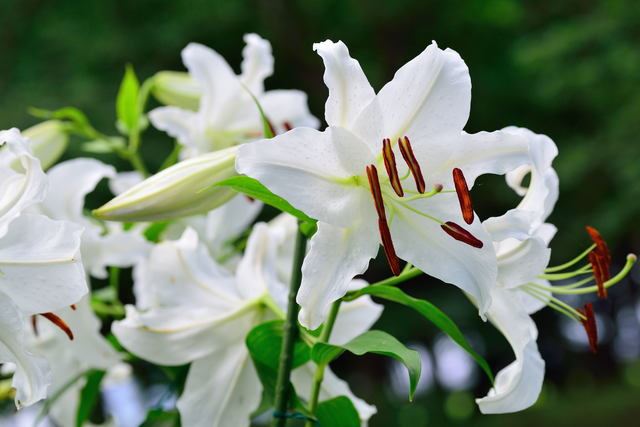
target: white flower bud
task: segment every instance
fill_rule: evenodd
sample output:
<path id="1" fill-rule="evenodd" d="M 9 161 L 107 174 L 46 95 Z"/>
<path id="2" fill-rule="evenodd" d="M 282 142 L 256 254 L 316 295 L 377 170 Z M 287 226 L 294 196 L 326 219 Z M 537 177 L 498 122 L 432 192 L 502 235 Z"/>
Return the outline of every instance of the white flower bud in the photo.
<path id="1" fill-rule="evenodd" d="M 31 127 L 22 132 L 23 136 L 31 140 L 31 149 L 35 157 L 40 160 L 42 168 L 45 170 L 54 165 L 64 152 L 68 144 L 69 139 L 67 134 L 64 130 L 64 124 L 57 120 L 48 120 Z"/>
<path id="2" fill-rule="evenodd" d="M 166 105 L 174 106 L 194 111 L 198 110 L 201 90 L 197 82 L 190 77 L 188 73 L 184 72 L 164 71 L 160 71 L 154 77 L 154 82 L 152 90 L 153 95 L 162 103 Z"/>

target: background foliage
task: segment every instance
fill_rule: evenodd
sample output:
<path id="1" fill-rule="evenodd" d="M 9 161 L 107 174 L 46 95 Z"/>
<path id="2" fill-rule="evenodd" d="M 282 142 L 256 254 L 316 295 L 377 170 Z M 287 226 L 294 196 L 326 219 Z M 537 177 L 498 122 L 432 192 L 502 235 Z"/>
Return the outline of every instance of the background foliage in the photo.
<path id="1" fill-rule="evenodd" d="M 396 68 L 420 52 L 432 39 L 459 52 L 470 67 L 473 86 L 473 104 L 467 131 L 492 130 L 516 124 L 552 136 L 561 152 L 555 164 L 561 178 L 561 199 L 551 220 L 561 228 L 553 246 L 553 261 L 561 261 L 587 246 L 582 226 L 589 223 L 602 229 L 620 262 L 628 251 L 640 252 L 640 143 L 640 3 L 633 0 L 512 1 L 508 0 L 322 0 L 230 0 L 151 1 L 0 0 L 0 128 L 29 126 L 37 121 L 26 114 L 30 105 L 50 109 L 71 105 L 82 108 L 99 128 L 112 133 L 115 120 L 114 102 L 125 64 L 131 63 L 143 79 L 162 69 L 182 70 L 179 52 L 191 40 L 212 46 L 238 68 L 244 32 L 257 32 L 271 41 L 276 59 L 275 75 L 266 84 L 271 88 L 300 88 L 309 94 L 312 111 L 321 118 L 327 90 L 322 83 L 323 64 L 311 48 L 312 43 L 328 38 L 344 40 L 377 89 L 390 79 Z M 615 289 L 610 300 L 596 305 L 605 326 L 602 352 L 595 358 L 573 345 L 562 318 L 548 311 L 535 316 L 541 331 L 540 347 L 546 362 L 549 380 L 540 403 L 530 411 L 511 416 L 478 416 L 471 397 L 483 394 L 489 385 L 477 374 L 456 392 L 439 383 L 419 397 L 413 405 L 391 391 L 389 365 L 373 356 L 357 363 L 355 357 L 345 356 L 336 369 L 352 379 L 354 391 L 380 407 L 372 426 L 472 425 L 477 426 L 538 425 L 542 424 L 594 426 L 637 419 L 640 388 L 640 327 L 636 269 L 635 277 Z M 471 305 L 456 291 L 422 278 L 406 286 L 409 292 L 430 298 L 466 329 L 475 333 L 479 347 L 483 347 L 496 371 L 511 359 L 510 349 L 495 330 L 480 323 Z M 434 333 L 417 315 L 391 305 L 379 325 L 402 340 L 433 348 Z M 484 217 L 513 205 L 515 199 L 494 189 L 504 187 L 501 179 L 482 179 L 476 191 Z M 172 146 L 164 135 L 147 131 L 142 150 L 151 167 L 159 165 Z M 387 274 L 384 263 L 375 264 L 370 279 Z M 70 148 L 69 156 L 81 154 L 78 146 Z"/>

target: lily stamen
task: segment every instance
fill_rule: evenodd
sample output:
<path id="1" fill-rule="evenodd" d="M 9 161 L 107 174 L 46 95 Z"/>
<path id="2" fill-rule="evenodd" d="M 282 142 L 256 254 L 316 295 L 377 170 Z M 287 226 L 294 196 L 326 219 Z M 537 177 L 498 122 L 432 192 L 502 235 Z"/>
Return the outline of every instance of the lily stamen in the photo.
<path id="1" fill-rule="evenodd" d="M 594 276 L 598 290 L 597 289 L 597 294 L 599 298 L 604 299 L 607 297 L 607 291 L 603 284 L 609 279 L 609 270 L 603 255 L 596 249 L 589 254 L 589 261 L 593 269 Z"/>
<path id="2" fill-rule="evenodd" d="M 47 319 L 64 332 L 71 341 L 75 338 L 71 329 L 64 320 L 55 314 L 50 312 L 40 313 L 40 315 Z"/>
<path id="3" fill-rule="evenodd" d="M 37 319 L 36 315 L 32 315 L 31 318 L 31 325 L 35 336 L 38 336 L 39 334 L 38 330 Z"/>
<path id="4" fill-rule="evenodd" d="M 459 225 L 451 221 L 448 221 L 441 225 L 441 228 L 448 234 L 455 239 L 476 248 L 483 248 L 483 242 L 475 237 L 468 231 Z"/>
<path id="5" fill-rule="evenodd" d="M 586 317 L 581 322 L 584 327 L 587 334 L 590 349 L 595 355 L 597 352 L 598 337 L 597 330 L 597 325 L 594 312 L 592 303 L 586 303 L 584 308 L 578 310 Z"/>
<path id="6" fill-rule="evenodd" d="M 592 244 L 583 252 L 573 259 L 563 264 L 545 269 L 545 273 L 552 273 L 561 271 L 571 267 L 579 262 L 584 258 L 588 256 L 591 251 L 596 248 L 596 244 Z"/>
<path id="7" fill-rule="evenodd" d="M 403 158 L 415 180 L 417 191 L 422 194 L 426 191 L 426 186 L 424 178 L 422 174 L 420 166 L 414 154 L 409 140 L 407 136 L 402 137 L 404 138 L 398 138 L 398 144 Z"/>
<path id="8" fill-rule="evenodd" d="M 608 246 L 606 242 L 602 237 L 598 230 L 596 228 L 589 226 L 585 226 L 586 230 L 589 235 L 594 243 L 596 245 L 597 249 L 604 258 L 609 265 L 612 260 L 610 252 Z"/>
<path id="9" fill-rule="evenodd" d="M 385 168 L 387 172 L 391 185 L 396 194 L 400 197 L 404 197 L 404 194 L 396 165 L 395 156 L 391 144 L 389 137 L 383 140 L 383 147 L 382 152 Z"/>
<path id="10" fill-rule="evenodd" d="M 293 129 L 293 125 L 290 122 L 286 121 L 282 124 L 285 131 L 289 131 Z"/>
<path id="11" fill-rule="evenodd" d="M 474 214 L 472 202 L 469 190 L 462 170 L 458 168 L 454 168 L 452 173 L 455 187 L 459 202 L 463 218 L 467 224 L 472 224 L 474 219 Z"/>
<path id="12" fill-rule="evenodd" d="M 378 217 L 378 225 L 381 238 L 386 257 L 393 274 L 397 276 L 401 273 L 400 262 L 394 248 L 389 227 L 387 222 L 383 198 L 376 167 L 373 165 L 366 166 L 366 172 Z"/>

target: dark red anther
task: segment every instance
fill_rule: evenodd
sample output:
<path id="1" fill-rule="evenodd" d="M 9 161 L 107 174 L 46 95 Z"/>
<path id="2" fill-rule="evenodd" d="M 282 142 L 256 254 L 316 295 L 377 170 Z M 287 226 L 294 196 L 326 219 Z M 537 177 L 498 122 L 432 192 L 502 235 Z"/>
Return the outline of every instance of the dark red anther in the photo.
<path id="1" fill-rule="evenodd" d="M 34 335 L 38 336 L 38 330 L 37 319 L 36 315 L 32 315 L 31 318 L 31 324 L 34 334 Z"/>
<path id="2" fill-rule="evenodd" d="M 383 141 L 383 147 L 382 152 L 385 168 L 389 177 L 391 185 L 395 192 L 399 197 L 403 197 L 404 193 L 400 180 L 397 169 L 396 165 L 395 156 L 392 149 L 390 139 L 386 138 Z"/>
<path id="3" fill-rule="evenodd" d="M 40 313 L 40 315 L 44 317 L 51 322 L 65 333 L 70 340 L 74 340 L 74 336 L 72 331 L 70 327 L 68 326 L 64 320 L 55 314 L 50 312 Z"/>
<path id="4" fill-rule="evenodd" d="M 583 309 L 577 309 L 587 319 L 581 319 L 581 322 L 587 334 L 588 339 L 590 348 L 592 353 L 596 354 L 597 352 L 598 337 L 596 320 L 594 312 L 592 303 L 586 303 Z"/>
<path id="5" fill-rule="evenodd" d="M 287 131 L 289 131 L 293 129 L 293 127 L 291 123 L 287 121 L 286 121 L 284 122 L 283 123 L 283 128 Z"/>
<path id="6" fill-rule="evenodd" d="M 424 178 L 422 174 L 420 166 L 414 154 L 408 137 L 404 136 L 404 137 L 398 139 L 398 143 L 402 156 L 413 176 L 416 184 L 417 191 L 422 194 L 426 191 L 426 186 Z"/>
<path id="7" fill-rule="evenodd" d="M 602 237 L 598 230 L 596 228 L 589 226 L 585 226 L 586 230 L 592 240 L 596 245 L 597 250 L 603 255 L 607 264 L 610 264 L 612 259 L 610 253 L 608 246 L 606 242 Z"/>
<path id="8" fill-rule="evenodd" d="M 472 224 L 474 219 L 474 214 L 472 202 L 467 183 L 462 170 L 458 168 L 453 168 L 453 178 L 463 218 L 467 224 Z"/>
<path id="9" fill-rule="evenodd" d="M 397 276 L 401 273 L 400 265 L 400 261 L 396 254 L 393 244 L 389 227 L 387 222 L 383 199 L 379 182 L 378 173 L 376 168 L 373 164 L 366 167 L 366 171 L 370 187 L 378 217 L 379 230 L 386 257 L 393 274 Z"/>
<path id="10" fill-rule="evenodd" d="M 76 311 L 77 308 L 75 304 L 71 304 L 73 305 L 70 305 L 70 308 L 74 311 Z"/>
<path id="11" fill-rule="evenodd" d="M 605 286 L 605 282 L 609 279 L 609 270 L 604 257 L 597 249 L 589 253 L 588 259 L 593 269 L 593 275 L 595 279 L 597 287 L 597 294 L 599 298 L 603 299 L 607 298 L 607 290 Z"/>
<path id="12" fill-rule="evenodd" d="M 476 248 L 483 248 L 483 242 L 475 237 L 468 231 L 463 228 L 459 225 L 451 221 L 448 221 L 440 226 L 448 234 L 455 239 Z"/>

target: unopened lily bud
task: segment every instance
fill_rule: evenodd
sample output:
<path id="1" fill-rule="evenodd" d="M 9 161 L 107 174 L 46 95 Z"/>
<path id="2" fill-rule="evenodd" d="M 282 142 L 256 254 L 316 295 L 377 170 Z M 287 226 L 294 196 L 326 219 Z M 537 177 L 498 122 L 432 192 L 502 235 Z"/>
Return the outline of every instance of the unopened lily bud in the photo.
<path id="1" fill-rule="evenodd" d="M 31 149 L 35 157 L 40 160 L 42 168 L 45 170 L 54 165 L 64 152 L 68 144 L 69 139 L 67 134 L 64 130 L 64 124 L 57 120 L 48 120 L 31 127 L 22 132 L 23 136 L 31 140 Z"/>
<path id="2" fill-rule="evenodd" d="M 233 190 L 216 184 L 237 174 L 235 167 L 237 146 L 209 153 L 180 162 L 146 179 L 93 212 L 96 217 L 106 220 L 125 221 L 150 221 L 171 219 L 205 213 L 225 203 L 237 193 Z"/>
<path id="3" fill-rule="evenodd" d="M 185 72 L 161 71 L 154 76 L 154 82 L 152 90 L 154 97 L 163 104 L 191 110 L 198 110 L 201 90 L 197 83 L 193 80 L 189 74 Z"/>

